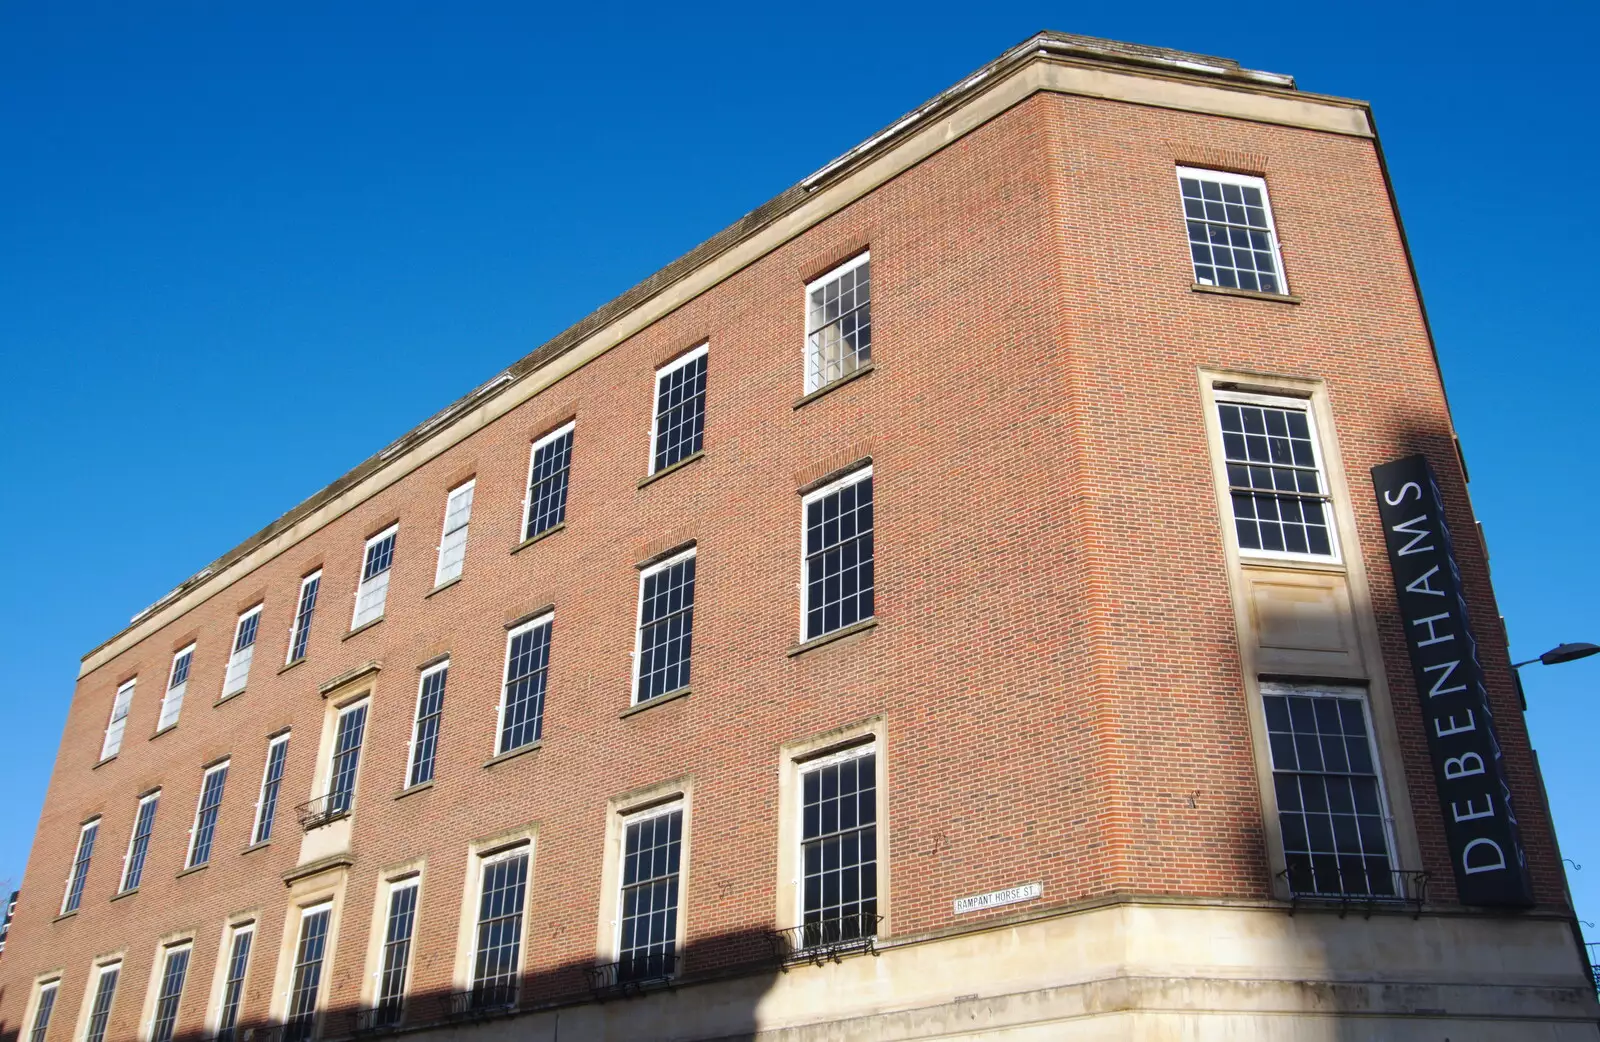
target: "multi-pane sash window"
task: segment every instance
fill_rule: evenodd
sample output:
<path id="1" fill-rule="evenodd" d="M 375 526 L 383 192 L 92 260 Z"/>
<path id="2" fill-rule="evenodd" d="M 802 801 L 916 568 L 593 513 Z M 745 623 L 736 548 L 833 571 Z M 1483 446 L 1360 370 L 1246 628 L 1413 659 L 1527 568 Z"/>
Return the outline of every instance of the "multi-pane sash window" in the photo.
<path id="1" fill-rule="evenodd" d="M 407 787 L 423 784 L 434 779 L 436 755 L 443 701 L 448 675 L 448 660 L 423 672 L 419 684 L 419 694 L 406 783 Z"/>
<path id="2" fill-rule="evenodd" d="M 97 818 L 82 826 L 62 905 L 62 914 L 74 911 L 79 908 L 99 828 L 99 819 Z"/>
<path id="3" fill-rule="evenodd" d="M 141 798 L 137 809 L 135 823 L 123 869 L 119 892 L 126 892 L 136 889 L 140 884 L 153 828 L 153 823 L 158 808 L 160 792 L 156 791 Z"/>
<path id="4" fill-rule="evenodd" d="M 271 838 L 277 802 L 285 767 L 289 734 L 285 733 L 270 740 L 252 834 L 252 845 L 267 842 Z"/>
<path id="5" fill-rule="evenodd" d="M 874 935 L 877 923 L 876 749 L 871 744 L 802 764 L 802 885 L 801 910 L 805 948 Z"/>
<path id="6" fill-rule="evenodd" d="M 1351 689 L 1320 690 L 1265 686 L 1263 697 L 1279 818 L 1290 889 L 1299 894 L 1351 895 L 1389 897 L 1397 894 L 1391 854 L 1391 831 L 1363 694 Z"/>
<path id="7" fill-rule="evenodd" d="M 292 623 L 286 662 L 292 663 L 304 658 L 308 651 L 310 627 L 313 619 L 319 591 L 321 574 L 320 569 L 302 578 L 295 616 Z"/>
<path id="8" fill-rule="evenodd" d="M 98 967 L 94 997 L 85 1034 L 85 1042 L 105 1042 L 107 1027 L 120 975 L 121 964 L 118 962 Z"/>
<path id="9" fill-rule="evenodd" d="M 1293 399 L 1232 396 L 1217 401 L 1227 477 L 1239 548 L 1245 553 L 1333 558 L 1336 554 L 1332 517 L 1317 439 L 1307 402 Z"/>
<path id="10" fill-rule="evenodd" d="M 656 404 L 653 424 L 651 473 L 661 471 L 700 451 L 703 446 L 708 347 L 702 345 L 659 370 L 656 376 Z"/>
<path id="11" fill-rule="evenodd" d="M 122 741 L 136 685 L 136 679 L 131 679 L 120 685 L 115 695 L 110 720 L 105 734 L 100 758 L 102 761 L 118 754 Z"/>
<path id="12" fill-rule="evenodd" d="M 625 819 L 618 930 L 618 981 L 651 979 L 672 975 L 676 968 L 683 812 L 681 802 L 652 809 Z"/>
<path id="13" fill-rule="evenodd" d="M 1202 285 L 1237 288 L 1268 293 L 1287 294 L 1266 185 L 1259 177 L 1181 167 L 1177 170 L 1196 282 Z"/>
<path id="14" fill-rule="evenodd" d="M 571 422 L 534 442 L 531 450 L 528 496 L 524 504 L 523 539 L 532 539 L 564 522 L 575 423 Z"/>
<path id="15" fill-rule="evenodd" d="M 151 1042 L 171 1042 L 175 1034 L 178 1013 L 190 959 L 191 948 L 188 944 L 166 949 L 163 971 L 156 1004 L 151 1038 Z"/>
<path id="16" fill-rule="evenodd" d="M 224 762 L 205 771 L 193 829 L 191 833 L 187 867 L 195 867 L 208 862 L 214 838 L 218 815 L 228 773 L 228 763 Z"/>
<path id="17" fill-rule="evenodd" d="M 339 714 L 330 773 L 327 813 L 331 815 L 346 813 L 352 808 L 368 704 L 363 702 L 342 710 Z"/>
<path id="18" fill-rule="evenodd" d="M 59 981 L 50 981 L 41 986 L 33 1023 L 28 1038 L 29 1042 L 46 1042 L 48 1030 L 59 991 Z"/>
<path id="19" fill-rule="evenodd" d="M 434 584 L 441 585 L 459 577 L 463 570 L 475 481 L 470 480 L 448 493 Z"/>
<path id="20" fill-rule="evenodd" d="M 191 644 L 175 654 L 170 668 L 168 685 L 163 697 L 158 720 L 158 731 L 164 730 L 177 722 L 181 712 L 192 662 L 195 645 Z"/>
<path id="21" fill-rule="evenodd" d="M 380 618 L 384 615 L 387 593 L 399 526 L 394 525 L 368 540 L 365 546 L 361 578 L 358 587 L 352 625 L 354 629 Z"/>
<path id="22" fill-rule="evenodd" d="M 217 1026 L 217 1033 L 213 1042 L 235 1042 L 238 1021 L 250 956 L 253 944 L 254 923 L 237 927 L 233 930 L 228 954 Z"/>
<path id="23" fill-rule="evenodd" d="M 520 974 L 522 934 L 530 849 L 525 845 L 483 858 L 481 890 L 475 941 L 472 980 L 472 1005 L 477 1006 L 508 1006 L 516 1003 Z"/>
<path id="24" fill-rule="evenodd" d="M 863 253 L 807 286 L 806 392 L 811 392 L 868 364 L 871 359 L 870 255 Z"/>
<path id="25" fill-rule="evenodd" d="M 258 605 L 239 616 L 221 696 L 226 698 L 244 689 L 247 685 L 262 607 Z"/>
<path id="26" fill-rule="evenodd" d="M 378 1026 L 392 1027 L 399 1024 L 405 996 L 418 897 L 418 879 L 414 877 L 391 884 L 376 1005 Z"/>
<path id="27" fill-rule="evenodd" d="M 331 914 L 331 903 L 302 909 L 300 929 L 295 954 L 283 1035 L 285 1042 L 309 1042 L 313 1037 Z"/>
<path id="28" fill-rule="evenodd" d="M 872 466 L 867 466 L 832 484 L 808 494 L 803 501 L 804 523 L 804 578 L 802 590 L 802 639 L 811 639 L 875 616 L 874 577 L 873 487 Z"/>
<path id="29" fill-rule="evenodd" d="M 639 622 L 636 638 L 635 704 L 689 686 L 690 678 L 696 562 L 695 550 L 691 549 L 644 570 L 641 575 Z"/>
<path id="30" fill-rule="evenodd" d="M 503 753 L 538 741 L 542 733 L 542 711 L 544 706 L 553 620 L 553 615 L 547 615 L 509 631 L 505 679 L 500 709 L 497 753 Z"/>

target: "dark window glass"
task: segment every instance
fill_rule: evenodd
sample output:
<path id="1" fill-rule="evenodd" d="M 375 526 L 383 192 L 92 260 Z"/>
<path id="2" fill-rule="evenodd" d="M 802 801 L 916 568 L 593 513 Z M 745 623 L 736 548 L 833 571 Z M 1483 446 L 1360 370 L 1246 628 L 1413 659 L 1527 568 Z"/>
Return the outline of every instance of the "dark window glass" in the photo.
<path id="1" fill-rule="evenodd" d="M 303 581 L 294 623 L 289 658 L 291 662 L 300 660 L 306 656 L 308 649 L 310 627 L 313 618 L 320 585 L 320 573 Z"/>
<path id="2" fill-rule="evenodd" d="M 542 713 L 546 686 L 552 623 L 548 621 L 516 632 L 511 636 L 503 695 L 502 717 L 498 752 L 505 752 L 531 743 L 539 739 L 542 733 Z"/>
<path id="3" fill-rule="evenodd" d="M 168 953 L 158 996 L 152 1034 L 152 1042 L 171 1042 L 174 1036 L 178 1012 L 190 957 L 190 948 L 184 948 Z"/>
<path id="4" fill-rule="evenodd" d="M 330 815 L 348 812 L 352 807 L 368 705 L 364 703 L 344 712 L 339 719 L 332 764 L 328 808 Z"/>
<path id="5" fill-rule="evenodd" d="M 874 935 L 877 926 L 876 753 L 870 752 L 802 771 L 803 802 L 803 936 L 805 947 Z"/>
<path id="6" fill-rule="evenodd" d="M 1179 179 L 1196 281 L 1201 284 L 1245 289 L 1270 293 L 1285 293 L 1274 256 L 1272 229 L 1261 187 L 1186 175 Z"/>
<path id="7" fill-rule="evenodd" d="M 44 987 L 41 991 L 33 1026 L 29 1035 L 29 1042 L 45 1042 L 60 984 L 53 983 Z"/>
<path id="8" fill-rule="evenodd" d="M 277 800 L 283 776 L 287 752 L 288 738 L 273 742 L 269 747 L 269 755 L 264 775 L 255 831 L 252 842 L 256 844 L 267 842 L 271 837 Z"/>
<path id="9" fill-rule="evenodd" d="M 813 390 L 853 372 L 871 361 L 870 260 L 864 260 L 812 287 L 808 294 L 807 327 L 807 390 Z"/>
<path id="10" fill-rule="evenodd" d="M 225 765 L 207 773 L 204 778 L 202 792 L 197 814 L 189 861 L 189 867 L 207 863 L 211 849 L 220 805 L 222 799 L 229 768 Z"/>
<path id="11" fill-rule="evenodd" d="M 637 690 L 636 703 L 686 687 L 690 682 L 696 558 L 692 555 L 665 568 L 646 574 L 642 579 Z"/>
<path id="12" fill-rule="evenodd" d="M 805 635 L 808 640 L 874 616 L 873 480 L 870 474 L 805 504 Z"/>
<path id="13" fill-rule="evenodd" d="M 422 784 L 433 779 L 438 736 L 448 670 L 446 666 L 427 673 L 421 679 L 413 746 L 407 784 L 411 786 Z"/>
<path id="14" fill-rule="evenodd" d="M 94 822 L 82 829 L 70 879 L 63 906 L 63 914 L 73 911 L 79 908 L 98 831 L 98 822 Z"/>
<path id="15" fill-rule="evenodd" d="M 228 959 L 223 995 L 215 1042 L 234 1042 L 248 964 L 253 942 L 253 929 L 244 929 L 235 931 Z"/>
<path id="16" fill-rule="evenodd" d="M 619 981 L 659 978 L 674 973 L 679 902 L 679 882 L 683 813 L 681 808 L 627 823 L 625 833 L 620 916 Z"/>
<path id="17" fill-rule="evenodd" d="M 400 1021 L 406 989 L 409 959 L 414 928 L 418 887 L 415 883 L 391 887 L 376 1011 L 378 1023 L 383 1026 L 396 1026 Z"/>
<path id="18" fill-rule="evenodd" d="M 284 1042 L 308 1042 L 313 1037 L 330 914 L 330 910 L 326 907 L 303 914 L 292 977 L 289 1004 L 284 1029 Z"/>
<path id="19" fill-rule="evenodd" d="M 120 965 L 102 970 L 100 974 L 85 1037 L 86 1042 L 104 1042 L 110 1013 L 120 975 Z"/>
<path id="20" fill-rule="evenodd" d="M 701 450 L 703 442 L 707 369 L 707 354 L 702 352 L 690 360 L 658 376 L 655 418 L 655 439 L 652 472 L 662 470 Z"/>
<path id="21" fill-rule="evenodd" d="M 499 1006 L 515 1004 L 520 975 L 522 923 L 526 894 L 528 852 L 524 849 L 515 854 L 486 861 L 483 870 L 473 972 L 472 1002 L 474 1006 Z"/>
<path id="22" fill-rule="evenodd" d="M 573 430 L 569 429 L 563 433 L 544 442 L 533 449 L 524 539 L 530 539 L 564 522 L 573 439 Z"/>
<path id="23" fill-rule="evenodd" d="M 1362 699 L 1329 695 L 1268 694 L 1263 697 L 1290 888 L 1300 894 L 1394 897 L 1397 892 L 1388 843 L 1388 828 Z"/>
<path id="24" fill-rule="evenodd" d="M 1326 490 L 1317 460 L 1307 414 L 1304 410 L 1223 401 L 1218 404 L 1226 467 L 1240 549 L 1333 556 Z"/>
<path id="25" fill-rule="evenodd" d="M 121 891 L 129 891 L 137 888 L 140 884 L 159 801 L 159 796 L 153 796 L 140 803 L 138 810 L 134 829 L 121 887 Z"/>

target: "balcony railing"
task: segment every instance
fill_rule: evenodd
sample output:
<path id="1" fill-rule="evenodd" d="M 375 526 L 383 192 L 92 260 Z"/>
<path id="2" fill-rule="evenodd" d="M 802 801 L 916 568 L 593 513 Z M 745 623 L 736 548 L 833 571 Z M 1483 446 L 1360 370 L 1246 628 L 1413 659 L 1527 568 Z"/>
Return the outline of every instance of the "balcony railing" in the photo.
<path id="1" fill-rule="evenodd" d="M 1587 942 L 1586 946 L 1590 968 L 1597 994 L 1600 997 L 1600 942 Z"/>
<path id="2" fill-rule="evenodd" d="M 349 815 L 353 802 L 353 793 L 348 791 L 337 791 L 320 796 L 296 807 L 296 811 L 299 823 L 304 831 L 310 831 Z"/>
<path id="3" fill-rule="evenodd" d="M 375 1007 L 354 1011 L 352 1029 L 356 1036 L 367 1037 L 394 1032 L 399 1028 L 404 1008 L 400 1002 L 385 1002 Z"/>
<path id="4" fill-rule="evenodd" d="M 597 1000 L 624 996 L 670 986 L 677 971 L 678 958 L 675 952 L 658 952 L 646 954 L 637 954 L 616 962 L 597 966 L 586 970 L 591 991 Z"/>
<path id="5" fill-rule="evenodd" d="M 782 967 L 801 962 L 811 962 L 819 966 L 828 960 L 839 961 L 842 955 L 863 952 L 877 954 L 874 945 L 881 916 L 868 913 L 853 913 L 841 917 L 810 922 L 795 927 L 774 931 L 770 935 L 774 956 Z"/>
<path id="6" fill-rule="evenodd" d="M 446 997 L 445 1010 L 447 1017 L 452 1020 L 462 1020 L 481 1019 L 513 1013 L 517 1010 L 518 994 L 518 982 L 514 980 L 482 982 L 465 991 L 452 993 Z"/>
<path id="7" fill-rule="evenodd" d="M 1285 882 L 1290 896 L 1292 916 L 1301 905 L 1337 906 L 1342 919 L 1352 907 L 1362 908 L 1367 919 L 1377 907 L 1411 905 L 1414 919 L 1420 917 L 1431 873 L 1423 870 L 1396 869 L 1385 872 L 1364 871 L 1357 879 L 1336 872 L 1319 875 L 1303 862 L 1277 873 L 1277 877 Z"/>

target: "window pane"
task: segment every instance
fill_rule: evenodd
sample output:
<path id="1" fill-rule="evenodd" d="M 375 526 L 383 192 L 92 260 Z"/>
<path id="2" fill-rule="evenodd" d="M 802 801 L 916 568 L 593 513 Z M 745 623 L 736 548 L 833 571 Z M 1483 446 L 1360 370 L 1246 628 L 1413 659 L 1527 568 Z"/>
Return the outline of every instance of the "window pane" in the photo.
<path id="1" fill-rule="evenodd" d="M 1193 259 L 1196 282 L 1276 293 L 1284 291 L 1277 275 L 1273 229 L 1265 207 L 1265 197 L 1260 187 L 1240 185 L 1200 171 L 1187 171 L 1180 179 L 1180 192 Z"/>
<path id="2" fill-rule="evenodd" d="M 707 369 L 707 353 L 702 353 L 668 372 L 658 375 L 652 472 L 663 470 L 701 450 L 703 442 Z"/>
<path id="3" fill-rule="evenodd" d="M 685 687 L 690 683 L 696 556 L 691 556 L 668 567 L 644 575 L 641 581 L 641 597 L 636 702 L 642 702 Z"/>
<path id="4" fill-rule="evenodd" d="M 873 486 L 870 471 L 868 475 L 806 505 L 805 614 L 805 638 L 810 639 L 874 616 Z"/>
<path id="5" fill-rule="evenodd" d="M 573 438 L 573 430 L 568 430 L 536 446 L 532 452 L 526 522 L 523 539 L 528 539 L 547 531 L 564 522 Z"/>
<path id="6" fill-rule="evenodd" d="M 804 771 L 802 856 L 803 872 L 803 941 L 806 946 L 831 943 L 869 936 L 876 932 L 876 753 L 869 752 Z"/>
<path id="7" fill-rule="evenodd" d="M 502 704 L 502 721 L 498 752 L 504 752 L 532 743 L 540 738 L 542 731 L 542 717 L 552 624 L 545 622 L 533 627 L 514 632 L 509 641 L 508 658 Z"/>
<path id="8" fill-rule="evenodd" d="M 871 360 L 870 260 L 848 264 L 839 274 L 828 276 L 808 292 L 806 390 L 813 390 L 855 371 Z"/>

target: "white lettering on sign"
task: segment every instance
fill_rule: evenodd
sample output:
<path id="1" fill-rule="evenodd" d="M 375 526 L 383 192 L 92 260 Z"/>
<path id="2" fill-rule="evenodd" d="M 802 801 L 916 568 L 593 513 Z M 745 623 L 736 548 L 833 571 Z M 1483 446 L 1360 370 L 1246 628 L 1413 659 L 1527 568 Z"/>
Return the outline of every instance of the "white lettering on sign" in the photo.
<path id="1" fill-rule="evenodd" d="M 1039 899 L 1042 895 L 1042 883 L 1034 882 L 982 894 L 955 899 L 953 903 L 955 915 L 994 908 Z"/>

